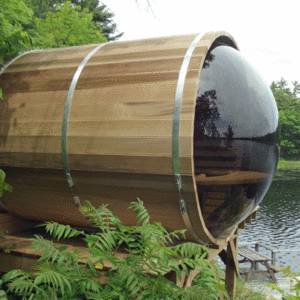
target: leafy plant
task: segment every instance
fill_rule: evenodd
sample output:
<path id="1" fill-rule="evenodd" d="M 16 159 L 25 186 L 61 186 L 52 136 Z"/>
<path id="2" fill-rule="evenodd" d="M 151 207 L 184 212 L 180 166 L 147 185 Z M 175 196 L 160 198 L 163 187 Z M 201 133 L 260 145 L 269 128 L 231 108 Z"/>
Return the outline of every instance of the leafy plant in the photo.
<path id="1" fill-rule="evenodd" d="M 266 299 L 270 300 L 274 299 L 275 300 L 272 296 L 267 297 L 262 291 L 254 291 L 250 289 L 249 288 L 242 279 L 238 278 L 237 277 L 236 294 L 235 300 L 266 300 Z"/>
<path id="2" fill-rule="evenodd" d="M 270 87 L 272 91 L 276 101 L 278 108 L 279 112 L 280 128 L 280 140 L 281 152 L 280 150 L 281 157 L 288 159 L 295 159 L 299 158 L 300 152 L 300 145 L 299 141 L 300 131 L 300 125 L 299 121 L 300 113 L 300 104 L 299 99 L 300 87 L 300 83 L 297 81 L 292 82 L 293 88 L 289 88 L 288 83 L 283 77 L 281 80 L 276 82 L 273 81 Z"/>
<path id="3" fill-rule="evenodd" d="M 8 1 L 0 1 L 0 66 L 6 60 L 16 55 L 20 52 L 26 50 L 30 45 L 30 39 L 25 29 L 28 24 L 32 21 L 32 17 L 33 13 L 26 5 L 22 0 L 12 0 Z"/>
<path id="4" fill-rule="evenodd" d="M 6 191 L 12 192 L 13 189 L 11 185 L 10 184 L 5 182 L 6 175 L 4 171 L 1 168 L 0 171 L 0 196 L 1 198 L 5 190 Z"/>
<path id="5" fill-rule="evenodd" d="M 81 10 L 80 6 L 73 6 L 70 1 L 67 1 L 63 4 L 57 4 L 55 12 L 49 11 L 46 18 L 42 19 L 36 18 L 35 21 L 39 35 L 32 38 L 33 46 L 36 48 L 43 48 L 64 47 L 97 43 L 102 43 L 107 41 L 106 37 L 101 33 L 102 28 L 96 25 L 93 21 L 93 15 L 86 9 Z"/>
<path id="6" fill-rule="evenodd" d="M 2 252 L 6 253 L 10 253 L 10 250 L 12 250 L 16 248 L 17 246 L 16 244 L 12 244 L 9 248 L 7 246 L 3 247 L 2 245 L 0 252 L 0 253 Z M 5 240 L 6 239 L 5 235 L 6 234 L 8 234 L 8 231 L 6 231 L 4 235 L 4 233 L 2 232 L 0 232 L 0 243 L 1 241 L 1 240 Z M 0 299 L 1 300 L 1 297 Z"/>
<path id="7" fill-rule="evenodd" d="M 123 35 L 124 33 L 116 34 L 117 30 L 117 25 L 113 19 L 115 16 L 105 4 L 101 3 L 97 0 L 84 0 L 86 1 L 78 0 L 71 0 L 72 6 L 80 6 L 81 10 L 87 9 L 89 13 L 92 13 L 92 19 L 95 25 L 104 35 L 108 41 L 117 39 Z M 34 17 L 38 18 L 42 20 L 46 19 L 48 12 L 56 12 L 58 5 L 65 4 L 65 0 L 24 0 L 27 5 L 32 9 L 34 13 Z"/>
<path id="8" fill-rule="evenodd" d="M 10 295 L 31 299 L 127 299 L 200 299 L 218 299 L 218 283 L 210 265 L 205 259 L 208 252 L 206 247 L 192 243 L 173 244 L 174 239 L 184 236 L 184 229 L 168 233 L 160 223 L 150 223 L 150 217 L 141 200 L 132 203 L 129 208 L 133 209 L 137 219 L 137 226 L 127 227 L 104 205 L 96 209 L 88 202 L 82 208 L 83 213 L 98 230 L 93 233 L 88 233 L 54 222 L 46 222 L 45 227 L 47 232 L 55 239 L 78 237 L 86 241 L 87 247 L 83 250 L 76 249 L 72 250 L 67 246 L 57 247 L 54 242 L 37 235 L 32 239 L 32 247 L 38 252 L 44 252 L 33 272 L 14 270 L 4 275 L 2 279 Z M 181 281 L 183 273 L 187 274 L 196 267 L 202 268 L 201 275 L 195 280 L 195 284 L 184 289 L 167 279 L 164 275 L 173 270 Z M 116 254 L 121 248 L 126 252 L 126 256 L 122 258 Z M 105 263 L 110 263 L 113 267 L 105 272 L 104 267 Z"/>
<path id="9" fill-rule="evenodd" d="M 283 277 L 289 277 L 291 281 L 292 281 L 295 283 L 293 287 L 290 291 L 295 293 L 295 295 L 287 294 L 285 290 L 281 289 L 276 283 L 266 285 L 274 290 L 276 290 L 282 294 L 282 299 L 287 300 L 300 300 L 300 282 L 299 278 L 300 274 L 296 274 L 291 271 L 290 266 L 289 266 L 285 268 L 281 268 L 281 270 L 283 273 Z"/>

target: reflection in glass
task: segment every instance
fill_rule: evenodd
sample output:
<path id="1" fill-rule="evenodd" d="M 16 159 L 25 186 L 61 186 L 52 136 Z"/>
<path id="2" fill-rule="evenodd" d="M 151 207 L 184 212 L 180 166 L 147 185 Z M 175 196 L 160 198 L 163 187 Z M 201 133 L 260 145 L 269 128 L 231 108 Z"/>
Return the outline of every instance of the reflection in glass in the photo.
<path id="1" fill-rule="evenodd" d="M 194 132 L 194 152 L 195 172 L 199 199 L 202 212 L 207 227 L 213 236 L 218 237 L 226 236 L 232 228 L 247 217 L 261 201 L 269 188 L 275 172 L 278 159 L 278 113 L 276 104 L 270 89 L 260 76 L 238 51 L 228 46 L 218 46 L 208 53 L 201 73 L 196 102 Z"/>

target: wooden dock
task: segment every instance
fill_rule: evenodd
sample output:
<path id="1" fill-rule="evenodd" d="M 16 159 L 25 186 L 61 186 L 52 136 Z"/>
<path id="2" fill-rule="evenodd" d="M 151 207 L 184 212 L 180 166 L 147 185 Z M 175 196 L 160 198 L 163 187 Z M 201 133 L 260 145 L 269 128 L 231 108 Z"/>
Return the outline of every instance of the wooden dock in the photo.
<path id="1" fill-rule="evenodd" d="M 274 273 L 278 271 L 273 265 L 268 262 L 272 262 L 272 258 L 263 255 L 258 252 L 246 247 L 239 247 L 238 250 L 238 254 L 243 257 L 243 260 L 239 261 L 239 263 L 249 262 L 251 263 L 251 267 L 250 269 L 246 269 L 240 270 L 241 274 L 246 274 L 246 281 L 248 281 L 252 274 L 255 273 L 260 273 L 264 271 L 258 269 L 257 265 L 259 263 L 266 267 L 268 273 L 271 278 L 272 278 L 273 282 L 277 281 L 275 276 Z"/>
<path id="2" fill-rule="evenodd" d="M 249 268 L 240 268 L 240 273 L 244 276 L 246 281 L 250 280 L 250 279 L 253 274 L 255 279 L 258 280 L 266 278 L 266 274 L 273 282 L 277 282 L 275 275 L 275 273 L 280 272 L 283 266 L 276 266 L 276 253 L 281 252 L 289 253 L 292 252 L 300 252 L 300 249 L 274 249 L 259 242 L 248 242 L 246 243 L 240 243 L 238 249 L 238 254 L 243 257 L 243 260 L 240 260 L 239 263 L 249 262 L 252 266 Z M 271 257 L 269 257 L 260 253 L 260 248 L 264 248 L 266 250 L 270 251 Z M 265 268 L 263 269 L 259 269 L 259 264 Z M 254 249 L 249 248 L 254 245 Z"/>

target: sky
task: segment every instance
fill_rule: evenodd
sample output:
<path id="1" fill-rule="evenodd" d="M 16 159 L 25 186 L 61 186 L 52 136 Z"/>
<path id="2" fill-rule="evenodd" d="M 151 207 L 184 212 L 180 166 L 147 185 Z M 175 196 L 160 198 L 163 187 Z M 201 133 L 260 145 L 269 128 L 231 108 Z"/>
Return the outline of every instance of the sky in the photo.
<path id="1" fill-rule="evenodd" d="M 242 53 L 261 75 L 269 85 L 274 81 L 279 81 L 282 77 L 290 83 L 297 80 L 300 82 L 300 44 L 299 33 L 300 23 L 299 18 L 300 0 L 271 1 L 267 0 L 253 0 L 249 1 L 235 0 L 184 0 L 180 1 L 172 0 L 150 0 L 152 12 L 147 9 L 147 0 L 110 0 L 106 0 L 102 2 L 115 14 L 114 20 L 117 24 L 119 32 L 125 32 L 120 41 L 196 33 L 206 33 L 212 31 L 226 31 L 232 35 Z"/>

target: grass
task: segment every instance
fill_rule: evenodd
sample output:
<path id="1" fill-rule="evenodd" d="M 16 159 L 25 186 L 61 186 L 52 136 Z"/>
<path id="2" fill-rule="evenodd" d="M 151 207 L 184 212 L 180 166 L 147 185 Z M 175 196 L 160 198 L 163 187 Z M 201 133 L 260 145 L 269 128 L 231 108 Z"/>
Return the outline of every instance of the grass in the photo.
<path id="1" fill-rule="evenodd" d="M 277 170 L 285 170 L 296 169 L 300 169 L 300 161 L 287 161 L 283 159 L 280 159 L 279 161 Z"/>
<path id="2" fill-rule="evenodd" d="M 236 283 L 236 295 L 234 299 L 235 300 L 264 300 L 268 299 L 266 298 L 267 296 L 261 293 L 253 291 L 247 287 L 246 283 L 244 281 L 241 277 L 238 277 Z M 224 280 L 225 274 L 225 270 L 220 268 L 216 260 L 213 264 L 217 277 L 218 280 Z"/>
<path id="3" fill-rule="evenodd" d="M 280 181 L 287 181 L 287 180 L 292 182 L 295 181 L 299 181 L 300 177 L 300 162 L 298 161 L 286 161 L 282 159 L 280 159 L 278 165 L 272 185 L 269 192 L 272 191 L 272 188 L 275 182 Z M 283 192 L 287 192 L 287 187 L 283 187 Z M 298 184 L 294 185 L 296 186 L 298 190 Z"/>
<path id="4" fill-rule="evenodd" d="M 267 296 L 261 293 L 250 290 L 240 278 L 237 278 L 236 295 L 235 300 L 266 300 L 266 298 Z"/>

